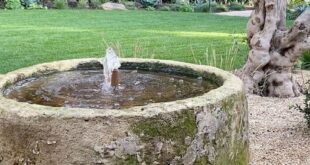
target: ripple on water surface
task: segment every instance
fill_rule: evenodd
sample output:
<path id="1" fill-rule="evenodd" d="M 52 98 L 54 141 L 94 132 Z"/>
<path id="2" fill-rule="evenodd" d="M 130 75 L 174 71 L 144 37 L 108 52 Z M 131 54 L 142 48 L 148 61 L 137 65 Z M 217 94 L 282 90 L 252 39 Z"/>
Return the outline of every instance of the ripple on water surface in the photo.
<path id="1" fill-rule="evenodd" d="M 119 109 L 150 104 L 151 103 L 173 101 L 201 95 L 217 87 L 218 86 L 205 80 L 200 77 L 195 78 L 173 75 L 167 73 L 139 71 L 135 70 L 120 70 L 119 75 L 119 86 L 114 90 L 108 91 L 102 90 L 103 80 L 104 78 L 101 70 L 79 70 L 75 71 L 71 71 L 56 73 L 39 77 L 28 78 L 18 82 L 6 89 L 4 93 L 7 98 L 14 99 L 20 102 L 25 102 L 56 107 L 94 108 L 103 109 L 107 108 L 112 109 Z"/>

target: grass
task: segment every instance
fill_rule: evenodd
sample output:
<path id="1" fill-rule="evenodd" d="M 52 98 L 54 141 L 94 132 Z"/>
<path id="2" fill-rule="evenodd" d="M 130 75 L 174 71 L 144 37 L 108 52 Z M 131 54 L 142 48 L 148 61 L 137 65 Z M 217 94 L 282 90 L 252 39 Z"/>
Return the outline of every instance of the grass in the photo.
<path id="1" fill-rule="evenodd" d="M 206 64 L 215 63 L 220 64 L 221 59 L 229 58 L 234 55 L 234 61 L 231 68 L 239 68 L 244 63 L 248 49 L 244 41 L 247 18 L 218 16 L 209 14 L 201 13 L 163 12 L 133 11 L 127 11 L 123 12 L 117 11 L 87 10 L 34 10 L 12 11 L 0 10 L 0 73 L 5 73 L 20 68 L 44 62 L 66 59 L 94 57 L 103 57 L 106 46 L 105 43 L 112 44 L 117 47 L 122 57 L 133 57 L 167 59 L 195 63 Z M 238 52 L 233 54 L 229 53 L 234 41 L 238 41 Z M 222 62 L 222 68 L 227 69 L 224 66 Z"/>

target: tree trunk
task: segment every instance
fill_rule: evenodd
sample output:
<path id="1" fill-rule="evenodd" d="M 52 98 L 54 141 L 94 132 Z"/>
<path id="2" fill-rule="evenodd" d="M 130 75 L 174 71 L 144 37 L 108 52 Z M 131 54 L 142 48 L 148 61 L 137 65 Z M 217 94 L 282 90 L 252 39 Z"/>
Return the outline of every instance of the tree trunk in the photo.
<path id="1" fill-rule="evenodd" d="M 301 89 L 292 76 L 292 68 L 298 59 L 305 51 L 310 49 L 310 10 L 305 11 L 301 16 L 297 18 L 292 28 L 288 32 L 286 29 L 286 12 L 287 0 L 253 0 L 255 7 L 247 26 L 248 31 L 247 34 L 250 50 L 247 62 L 239 74 L 245 84 L 247 92 L 265 96 L 284 97 L 292 97 L 300 95 Z"/>

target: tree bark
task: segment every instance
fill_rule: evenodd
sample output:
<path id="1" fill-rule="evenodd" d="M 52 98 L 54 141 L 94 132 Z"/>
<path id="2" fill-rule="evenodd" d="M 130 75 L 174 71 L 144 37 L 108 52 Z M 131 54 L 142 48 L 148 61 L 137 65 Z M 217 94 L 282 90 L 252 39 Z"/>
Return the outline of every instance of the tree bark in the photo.
<path id="1" fill-rule="evenodd" d="M 290 30 L 286 30 L 286 12 L 287 0 L 254 0 L 255 9 L 252 14 L 248 23 L 247 28 L 248 29 L 247 34 L 250 50 L 246 64 L 242 69 L 239 75 L 245 83 L 246 89 L 249 93 L 252 93 L 265 96 L 282 97 L 292 97 L 300 95 L 301 89 L 300 87 L 294 79 L 292 73 L 292 68 L 300 56 L 306 51 L 310 49 L 310 10 L 305 11 L 301 16 L 296 19 L 294 25 Z"/>

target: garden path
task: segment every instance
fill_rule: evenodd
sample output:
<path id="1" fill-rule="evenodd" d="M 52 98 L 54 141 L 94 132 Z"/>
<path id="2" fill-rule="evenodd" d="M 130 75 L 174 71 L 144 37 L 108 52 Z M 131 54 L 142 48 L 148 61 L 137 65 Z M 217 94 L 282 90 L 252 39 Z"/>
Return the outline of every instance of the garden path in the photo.
<path id="1" fill-rule="evenodd" d="M 250 16 L 252 12 L 252 10 L 246 10 L 244 11 L 234 11 L 224 12 L 216 13 L 217 15 L 232 16 L 248 17 L 250 17 Z"/>

